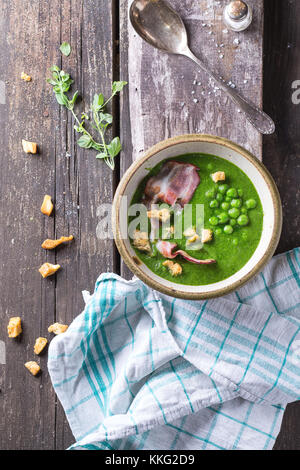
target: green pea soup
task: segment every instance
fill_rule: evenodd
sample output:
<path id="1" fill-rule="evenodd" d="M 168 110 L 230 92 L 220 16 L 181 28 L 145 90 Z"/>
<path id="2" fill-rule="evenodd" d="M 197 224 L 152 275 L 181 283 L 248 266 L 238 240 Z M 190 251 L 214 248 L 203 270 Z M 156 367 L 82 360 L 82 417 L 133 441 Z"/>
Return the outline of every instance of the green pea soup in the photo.
<path id="1" fill-rule="evenodd" d="M 214 259 L 217 263 L 208 265 L 198 265 L 190 263 L 179 256 L 174 260 L 182 266 L 182 274 L 175 278 L 163 264 L 166 258 L 154 248 L 151 254 L 144 253 L 134 248 L 138 257 L 151 271 L 165 279 L 178 284 L 189 285 L 206 285 L 219 282 L 231 276 L 241 269 L 249 260 L 257 248 L 262 234 L 263 224 L 263 212 L 262 205 L 254 185 L 243 171 L 229 161 L 216 156 L 197 153 L 184 155 L 170 159 L 174 161 L 190 163 L 198 167 L 201 180 L 189 204 L 194 207 L 198 204 L 204 204 L 204 228 L 213 230 L 213 240 L 204 244 L 201 250 L 187 250 L 186 239 L 183 235 L 180 239 L 173 238 L 167 240 L 178 245 L 178 249 L 185 250 L 196 259 Z M 165 160 L 149 171 L 149 175 L 140 183 L 132 199 L 132 204 L 142 202 L 146 184 L 149 178 L 156 175 L 167 160 Z M 219 171 L 225 172 L 226 180 L 214 184 L 211 175 Z"/>

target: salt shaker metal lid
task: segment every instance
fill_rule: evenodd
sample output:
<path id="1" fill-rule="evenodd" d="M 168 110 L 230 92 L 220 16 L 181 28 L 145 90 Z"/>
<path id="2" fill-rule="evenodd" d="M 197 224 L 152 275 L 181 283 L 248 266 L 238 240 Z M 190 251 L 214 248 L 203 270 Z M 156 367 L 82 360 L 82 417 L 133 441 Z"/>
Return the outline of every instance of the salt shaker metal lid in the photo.
<path id="1" fill-rule="evenodd" d="M 227 27 L 235 31 L 242 31 L 246 29 L 251 24 L 252 20 L 252 10 L 250 6 L 245 2 L 241 0 L 236 0 L 231 2 L 225 7 L 223 16 L 224 18 L 224 22 Z"/>

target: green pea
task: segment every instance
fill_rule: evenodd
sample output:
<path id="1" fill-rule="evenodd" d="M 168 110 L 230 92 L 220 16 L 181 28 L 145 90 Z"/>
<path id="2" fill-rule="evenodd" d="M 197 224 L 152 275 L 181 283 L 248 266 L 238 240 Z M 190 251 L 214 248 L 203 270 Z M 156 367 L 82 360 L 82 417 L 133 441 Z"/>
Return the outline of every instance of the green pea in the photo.
<path id="1" fill-rule="evenodd" d="M 244 192 L 242 189 L 238 189 L 238 194 L 241 198 L 243 196 Z"/>
<path id="2" fill-rule="evenodd" d="M 248 213 L 247 209 L 244 207 L 241 209 L 241 213 L 247 215 Z"/>
<path id="3" fill-rule="evenodd" d="M 217 235 L 220 235 L 222 233 L 222 229 L 221 228 L 217 228 L 215 231 L 216 236 Z"/>
<path id="4" fill-rule="evenodd" d="M 215 197 L 215 189 L 209 189 L 205 194 L 206 198 L 211 199 Z"/>
<path id="5" fill-rule="evenodd" d="M 228 185 L 226 184 L 222 184 L 218 187 L 218 191 L 222 194 L 225 194 L 228 189 Z"/>
<path id="6" fill-rule="evenodd" d="M 219 223 L 219 219 L 217 218 L 219 217 L 213 216 L 209 219 L 209 223 L 214 226 L 217 226 Z"/>
<path id="7" fill-rule="evenodd" d="M 240 226 L 244 226 L 248 225 L 249 221 L 249 218 L 247 217 L 248 216 L 243 214 L 238 217 L 237 221 Z"/>
<path id="8" fill-rule="evenodd" d="M 245 232 L 243 232 L 242 235 L 243 240 L 247 241 L 248 239 L 248 234 Z"/>
<path id="9" fill-rule="evenodd" d="M 237 246 L 238 244 L 238 239 L 233 239 L 232 241 L 233 245 Z"/>
<path id="10" fill-rule="evenodd" d="M 214 212 L 215 215 L 219 215 L 222 211 L 219 209 L 215 209 Z"/>
<path id="11" fill-rule="evenodd" d="M 218 215 L 219 223 L 224 224 L 226 224 L 228 222 L 229 218 L 227 213 L 224 212 Z"/>
<path id="12" fill-rule="evenodd" d="M 227 202 L 231 202 L 231 198 L 230 197 L 226 197 L 225 200 Z"/>
<path id="13" fill-rule="evenodd" d="M 219 192 L 216 196 L 216 199 L 220 202 L 222 202 L 224 200 L 224 196 L 220 193 Z"/>
<path id="14" fill-rule="evenodd" d="M 236 226 L 237 224 L 237 223 L 236 219 L 230 219 L 230 222 L 229 222 L 232 227 Z"/>
<path id="15" fill-rule="evenodd" d="M 236 189 L 235 188 L 231 188 L 227 190 L 226 195 L 231 198 L 236 198 L 238 194 Z"/>
<path id="16" fill-rule="evenodd" d="M 229 216 L 232 218 L 236 219 L 240 216 L 240 212 L 239 209 L 235 208 L 231 208 L 228 212 Z"/>
<path id="17" fill-rule="evenodd" d="M 210 203 L 210 205 L 209 203 L 210 208 L 218 208 L 219 206 L 219 204 L 217 200 L 215 199 L 213 199 Z"/>
<path id="18" fill-rule="evenodd" d="M 222 209 L 224 210 L 228 210 L 230 208 L 230 204 L 227 202 L 223 202 L 221 205 Z"/>
<path id="19" fill-rule="evenodd" d="M 211 171 L 212 169 L 213 171 L 213 164 L 209 163 L 207 166 L 207 169 Z"/>
<path id="20" fill-rule="evenodd" d="M 233 229 L 231 225 L 225 225 L 224 229 L 224 233 L 228 234 L 232 234 L 233 233 Z"/>
<path id="21" fill-rule="evenodd" d="M 242 202 L 241 199 L 234 199 L 236 198 L 232 199 L 231 204 L 232 207 L 236 208 L 240 208 L 242 206 Z"/>
<path id="22" fill-rule="evenodd" d="M 256 200 L 252 199 L 250 199 L 246 201 L 246 207 L 249 209 L 254 209 L 257 205 L 257 204 Z"/>

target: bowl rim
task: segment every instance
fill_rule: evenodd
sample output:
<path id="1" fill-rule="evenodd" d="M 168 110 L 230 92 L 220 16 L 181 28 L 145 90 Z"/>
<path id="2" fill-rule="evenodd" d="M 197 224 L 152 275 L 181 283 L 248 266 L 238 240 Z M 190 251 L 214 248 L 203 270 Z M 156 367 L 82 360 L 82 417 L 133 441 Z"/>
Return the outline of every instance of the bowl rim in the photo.
<path id="1" fill-rule="evenodd" d="M 112 209 L 112 226 L 115 243 L 120 254 L 125 263 L 133 273 L 146 284 L 153 289 L 169 296 L 189 300 L 203 300 L 223 296 L 232 292 L 239 288 L 260 272 L 273 255 L 278 245 L 281 234 L 282 226 L 282 206 L 279 191 L 270 173 L 263 163 L 247 150 L 228 139 L 207 134 L 184 134 L 164 140 L 156 144 L 147 150 L 143 155 L 133 162 L 123 176 L 118 186 L 114 197 Z M 175 287 L 168 287 L 161 284 L 142 271 L 128 251 L 120 232 L 119 215 L 120 205 L 121 199 L 132 176 L 147 160 L 157 153 L 168 148 L 179 144 L 189 142 L 201 142 L 212 143 L 224 146 L 240 154 L 252 163 L 261 174 L 269 189 L 274 207 L 274 226 L 272 236 L 269 244 L 262 257 L 255 267 L 240 279 L 229 285 L 206 293 L 188 292 L 177 291 Z"/>

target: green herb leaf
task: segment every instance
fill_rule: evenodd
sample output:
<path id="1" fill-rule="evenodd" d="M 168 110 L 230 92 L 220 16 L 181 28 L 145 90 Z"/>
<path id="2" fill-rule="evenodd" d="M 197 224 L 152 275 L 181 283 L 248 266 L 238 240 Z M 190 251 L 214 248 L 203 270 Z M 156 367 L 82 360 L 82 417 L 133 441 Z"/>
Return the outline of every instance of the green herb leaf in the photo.
<path id="1" fill-rule="evenodd" d="M 100 113 L 99 117 L 101 122 L 104 122 L 108 124 L 111 124 L 113 120 L 113 116 L 110 114 L 104 113 Z"/>
<path id="2" fill-rule="evenodd" d="M 78 93 L 79 95 L 78 91 L 76 91 L 73 96 L 71 101 L 70 102 L 70 103 L 73 107 L 78 97 Z"/>
<path id="3" fill-rule="evenodd" d="M 69 43 L 65 42 L 63 42 L 60 47 L 60 50 L 62 54 L 68 57 L 70 55 L 71 51 L 71 47 Z"/>
<path id="4" fill-rule="evenodd" d="M 127 82 L 123 81 L 117 81 L 113 82 L 112 86 L 112 90 L 113 94 L 115 94 L 119 92 L 123 89 L 126 84 L 127 86 Z"/>
<path id="5" fill-rule="evenodd" d="M 103 94 L 95 94 L 94 96 L 93 103 L 93 107 L 98 110 L 100 110 L 104 102 L 104 98 Z"/>
<path id="6" fill-rule="evenodd" d="M 91 137 L 88 136 L 84 134 L 84 135 L 81 136 L 77 142 L 80 147 L 85 148 L 90 148 L 92 145 L 92 141 Z"/>
<path id="7" fill-rule="evenodd" d="M 107 149 L 111 157 L 113 158 L 119 154 L 122 148 L 121 145 L 119 137 L 115 137 L 107 146 Z"/>
<path id="8" fill-rule="evenodd" d="M 69 107 L 68 106 L 69 102 L 66 96 L 62 93 L 55 93 L 55 98 L 56 96 L 57 102 L 61 105 Z"/>
<path id="9" fill-rule="evenodd" d="M 96 158 L 99 159 L 103 159 L 108 157 L 107 153 L 100 153 L 96 155 Z"/>
<path id="10" fill-rule="evenodd" d="M 60 72 L 60 70 L 58 66 L 54 65 L 50 68 L 51 73 L 52 72 Z"/>

